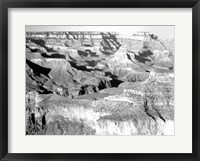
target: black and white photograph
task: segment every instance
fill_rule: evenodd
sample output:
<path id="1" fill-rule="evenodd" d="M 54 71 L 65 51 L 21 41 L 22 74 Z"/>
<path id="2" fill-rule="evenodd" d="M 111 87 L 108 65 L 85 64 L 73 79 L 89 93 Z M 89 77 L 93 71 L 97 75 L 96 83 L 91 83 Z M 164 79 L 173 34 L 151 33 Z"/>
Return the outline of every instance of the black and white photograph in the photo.
<path id="1" fill-rule="evenodd" d="M 84 26 L 86 25 L 69 26 L 27 25 L 25 29 L 26 42 L 25 40 L 26 82 L 25 122 L 26 135 L 97 135 L 101 136 L 116 135 L 132 136 L 151 135 L 165 135 L 163 136 L 175 135 L 174 100 L 174 81 L 175 77 L 174 72 L 175 68 L 174 64 L 175 50 L 175 26 L 170 25 L 122 26 L 113 25 L 103 26 Z"/>

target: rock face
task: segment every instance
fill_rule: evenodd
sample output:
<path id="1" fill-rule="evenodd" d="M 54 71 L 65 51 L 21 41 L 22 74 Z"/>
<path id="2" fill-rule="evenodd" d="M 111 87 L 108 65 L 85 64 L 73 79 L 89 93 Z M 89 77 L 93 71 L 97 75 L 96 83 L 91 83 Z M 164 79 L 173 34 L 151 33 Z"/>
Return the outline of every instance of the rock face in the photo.
<path id="1" fill-rule="evenodd" d="M 26 134 L 29 135 L 174 135 L 174 96 L 173 51 L 150 49 L 133 50 L 125 46 L 135 43 L 124 40 L 119 40 L 119 36 L 115 33 L 89 32 L 49 32 L 43 33 L 27 33 L 26 50 Z"/>

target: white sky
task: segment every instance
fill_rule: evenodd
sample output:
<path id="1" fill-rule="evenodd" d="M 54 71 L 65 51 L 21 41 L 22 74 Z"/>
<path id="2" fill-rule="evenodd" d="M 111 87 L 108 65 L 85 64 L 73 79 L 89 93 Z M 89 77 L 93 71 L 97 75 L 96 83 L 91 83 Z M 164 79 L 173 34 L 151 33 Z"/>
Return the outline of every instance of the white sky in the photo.
<path id="1" fill-rule="evenodd" d="M 119 33 L 127 36 L 131 36 L 134 33 L 138 31 L 144 31 L 151 32 L 156 35 L 161 39 L 174 39 L 175 26 L 59 26 L 37 25 L 30 25 L 26 26 L 26 31 L 48 31 L 92 31 L 111 32 L 119 32 Z"/>

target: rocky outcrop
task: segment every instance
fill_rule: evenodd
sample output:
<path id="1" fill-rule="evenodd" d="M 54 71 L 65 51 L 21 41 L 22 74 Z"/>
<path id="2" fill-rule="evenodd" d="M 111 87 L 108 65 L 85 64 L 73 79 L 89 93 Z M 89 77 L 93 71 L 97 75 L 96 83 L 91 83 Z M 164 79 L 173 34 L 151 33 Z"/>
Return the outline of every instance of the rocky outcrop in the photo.
<path id="1" fill-rule="evenodd" d="M 83 97 L 79 97 L 76 99 L 70 99 L 54 94 L 50 96 L 46 96 L 41 99 L 37 93 L 27 93 L 27 112 L 27 134 L 36 134 L 59 135 L 111 135 L 173 135 L 174 122 L 173 105 L 173 90 L 171 90 L 172 86 L 167 86 L 164 84 L 157 82 L 150 82 L 150 85 L 143 85 L 139 88 L 125 90 L 121 93 L 115 94 L 111 96 L 105 95 L 106 93 L 102 94 L 102 96 L 83 95 Z M 98 97 L 102 97 L 99 100 Z"/>

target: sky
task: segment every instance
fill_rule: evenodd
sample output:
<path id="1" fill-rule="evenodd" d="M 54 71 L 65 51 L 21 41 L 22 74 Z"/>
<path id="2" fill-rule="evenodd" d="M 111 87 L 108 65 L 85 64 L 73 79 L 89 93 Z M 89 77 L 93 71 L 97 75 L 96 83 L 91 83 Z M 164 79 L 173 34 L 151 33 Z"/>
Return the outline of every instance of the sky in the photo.
<path id="1" fill-rule="evenodd" d="M 49 31 L 87 31 L 91 31 L 110 32 L 118 32 L 121 34 L 128 36 L 130 36 L 135 33 L 139 31 L 143 31 L 150 32 L 156 35 L 161 39 L 174 39 L 175 31 L 175 26 L 59 26 L 37 25 L 27 25 L 26 27 L 26 31 L 28 32 L 32 31 L 33 32 L 38 31 L 36 32 Z"/>

